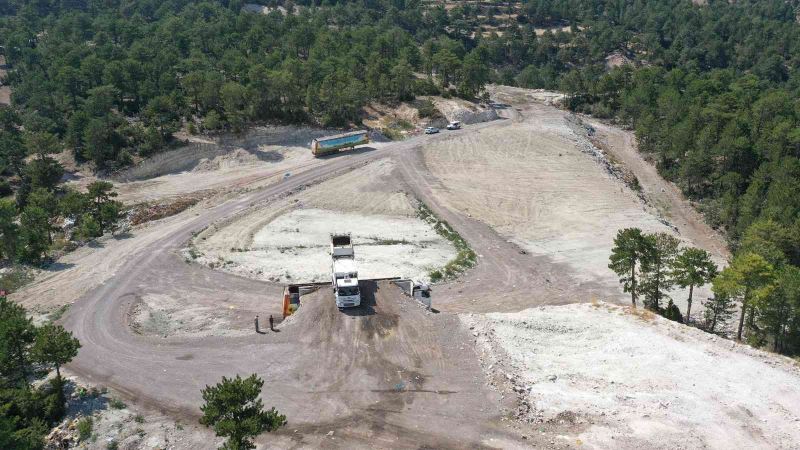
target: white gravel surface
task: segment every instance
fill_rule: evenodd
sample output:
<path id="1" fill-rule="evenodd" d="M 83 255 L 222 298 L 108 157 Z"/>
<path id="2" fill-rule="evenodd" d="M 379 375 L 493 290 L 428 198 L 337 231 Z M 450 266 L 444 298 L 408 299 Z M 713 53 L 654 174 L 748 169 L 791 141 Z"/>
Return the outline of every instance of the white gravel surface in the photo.
<path id="1" fill-rule="evenodd" d="M 523 406 L 521 420 L 534 423 L 558 421 L 565 417 L 578 417 L 577 422 L 587 425 L 567 438 L 588 448 L 796 448 L 800 438 L 800 367 L 790 359 L 760 351 L 667 320 L 647 312 L 600 303 L 535 308 L 512 314 L 464 315 L 461 319 L 472 328 L 486 370 L 495 374 L 501 371 L 509 383 L 503 389 L 513 390 Z"/>
<path id="2" fill-rule="evenodd" d="M 326 282 L 330 275 L 330 233 L 352 233 L 360 278 L 403 277 L 427 281 L 429 271 L 440 268 L 457 255 L 454 247 L 427 224 L 416 217 L 416 207 L 412 199 L 395 184 L 394 163 L 385 160 L 372 163 L 304 190 L 293 196 L 265 207 L 256 207 L 241 215 L 202 232 L 194 242 L 199 255 L 197 261 L 210 266 L 248 277 L 279 282 Z"/>
<path id="3" fill-rule="evenodd" d="M 319 282 L 328 280 L 330 268 L 329 244 L 331 232 L 348 232 L 352 234 L 360 278 L 378 278 L 398 276 L 422 280 L 427 279 L 428 272 L 445 264 L 456 255 L 455 249 L 423 221 L 410 217 L 345 213 L 319 209 L 298 209 L 285 214 L 266 224 L 254 234 L 248 247 L 239 249 L 213 248 L 214 241 L 200 246 L 204 254 L 200 259 L 210 264 L 219 263 L 225 270 L 273 281 L 288 282 Z"/>

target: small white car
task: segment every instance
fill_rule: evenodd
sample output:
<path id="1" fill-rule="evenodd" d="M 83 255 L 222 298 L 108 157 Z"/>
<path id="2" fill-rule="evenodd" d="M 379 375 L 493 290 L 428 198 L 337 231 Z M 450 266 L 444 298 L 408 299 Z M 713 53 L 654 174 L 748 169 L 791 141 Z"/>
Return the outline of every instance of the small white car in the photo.
<path id="1" fill-rule="evenodd" d="M 425 134 L 432 134 L 439 133 L 440 130 L 438 128 L 434 127 L 426 127 L 424 131 Z"/>
<path id="2" fill-rule="evenodd" d="M 446 128 L 449 130 L 457 130 L 461 128 L 461 125 L 459 121 L 453 121 L 448 124 Z"/>

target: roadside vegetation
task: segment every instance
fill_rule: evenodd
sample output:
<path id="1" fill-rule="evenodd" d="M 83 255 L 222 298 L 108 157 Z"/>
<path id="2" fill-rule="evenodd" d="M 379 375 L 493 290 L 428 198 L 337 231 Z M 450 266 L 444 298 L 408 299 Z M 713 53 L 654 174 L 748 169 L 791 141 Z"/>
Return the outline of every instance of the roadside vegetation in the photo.
<path id="1" fill-rule="evenodd" d="M 692 307 L 694 288 L 711 283 L 714 296 L 703 301 L 704 317 L 699 327 L 711 333 L 724 333 L 739 306 L 739 315 L 734 327 L 737 340 L 743 340 L 756 347 L 764 347 L 783 354 L 795 356 L 800 354 L 800 269 L 787 263 L 786 257 L 775 243 L 776 236 L 770 233 L 749 234 L 728 267 L 720 271 L 705 250 L 690 247 L 680 248 L 678 239 L 666 233 L 646 234 L 635 227 L 618 231 L 610 261 L 609 268 L 619 275 L 624 291 L 630 293 L 633 307 L 641 297 L 646 308 L 677 322 L 691 323 L 690 311 Z M 690 289 L 685 317 L 672 301 L 668 292 L 677 286 Z"/>
<path id="2" fill-rule="evenodd" d="M 37 265 L 44 264 L 52 253 L 74 248 L 78 242 L 84 242 L 101 236 L 107 232 L 115 230 L 121 218 L 122 203 L 113 199 L 117 194 L 112 190 L 113 186 L 110 182 L 98 181 L 90 184 L 86 193 L 53 185 L 47 186 L 36 185 L 25 197 L 18 194 L 16 201 L 8 200 L 0 200 L 0 259 L 7 264 L 18 263 Z M 12 268 L 0 281 L 9 291 L 19 287 L 28 279 L 23 268 Z"/>
<path id="3" fill-rule="evenodd" d="M 52 426 L 60 421 L 66 410 L 66 400 L 64 392 L 64 381 L 61 375 L 61 367 L 75 357 L 81 344 L 67 331 L 59 325 L 48 323 L 38 327 L 34 326 L 25 309 L 2 296 L 0 300 L 0 449 L 40 449 L 44 447 L 44 438 Z M 47 382 L 34 384 L 48 374 L 53 369 L 56 375 Z M 88 432 L 91 434 L 91 424 Z"/>
<path id="4" fill-rule="evenodd" d="M 457 254 L 455 258 L 447 263 L 443 268 L 434 270 L 429 273 L 431 282 L 438 282 L 444 280 L 456 278 L 462 273 L 475 265 L 477 261 L 477 256 L 474 251 L 470 248 L 466 240 L 462 237 L 445 221 L 437 217 L 425 204 L 420 202 L 418 206 L 418 217 L 433 227 L 436 232 L 441 236 L 447 239 L 457 250 Z"/>

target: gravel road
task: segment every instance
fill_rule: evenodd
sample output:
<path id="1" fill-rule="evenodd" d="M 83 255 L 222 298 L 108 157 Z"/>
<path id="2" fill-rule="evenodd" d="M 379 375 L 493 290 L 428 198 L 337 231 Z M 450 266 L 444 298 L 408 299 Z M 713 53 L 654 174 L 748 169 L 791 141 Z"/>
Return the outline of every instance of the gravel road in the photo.
<path id="1" fill-rule="evenodd" d="M 292 424 L 284 430 L 295 443 L 317 445 L 335 429 L 336 446 L 369 441 L 385 443 L 390 446 L 425 443 L 437 447 L 481 447 L 492 439 L 517 440 L 515 436 L 501 435 L 492 425 L 501 412 L 498 400 L 483 390 L 483 375 L 455 316 L 425 313 L 388 286 L 377 286 L 373 303 L 351 315 L 330 310 L 331 301 L 321 293 L 316 301 L 322 309 L 305 308 L 276 334 L 231 337 L 211 336 L 200 338 L 174 337 L 168 339 L 135 334 L 129 326 L 131 310 L 143 296 L 155 294 L 189 297 L 196 303 L 238 308 L 237 298 L 262 299 L 261 316 L 278 315 L 281 286 L 235 276 L 185 262 L 179 252 L 194 232 L 260 202 L 279 198 L 311 184 L 381 158 L 414 153 L 415 148 L 430 138 L 424 136 L 376 149 L 330 157 L 329 162 L 206 210 L 201 215 L 182 220 L 127 259 L 104 284 L 81 297 L 65 316 L 64 323 L 82 342 L 82 349 L 68 370 L 93 383 L 111 387 L 136 404 L 188 418 L 198 416 L 201 389 L 227 375 L 257 373 L 265 379 L 264 399 L 288 415 Z M 500 270 L 491 288 L 503 290 L 520 281 L 511 259 L 502 264 L 485 265 L 482 271 Z M 476 242 L 487 261 L 503 261 L 508 244 L 491 234 Z M 464 133 L 476 132 L 485 127 L 502 126 L 502 122 L 476 125 Z M 453 223 L 459 226 L 486 227 L 466 222 Z M 424 191 L 420 191 L 422 200 L 428 202 Z"/>

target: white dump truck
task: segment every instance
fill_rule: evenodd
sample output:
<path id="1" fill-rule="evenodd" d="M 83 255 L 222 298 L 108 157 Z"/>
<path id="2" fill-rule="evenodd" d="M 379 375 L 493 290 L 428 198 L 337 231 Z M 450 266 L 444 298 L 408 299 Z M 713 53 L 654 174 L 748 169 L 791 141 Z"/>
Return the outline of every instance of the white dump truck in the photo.
<path id="1" fill-rule="evenodd" d="M 354 250 L 350 234 L 331 234 L 332 280 L 332 287 L 334 291 L 337 308 L 355 307 L 360 305 L 361 301 L 357 271 L 354 254 Z"/>

